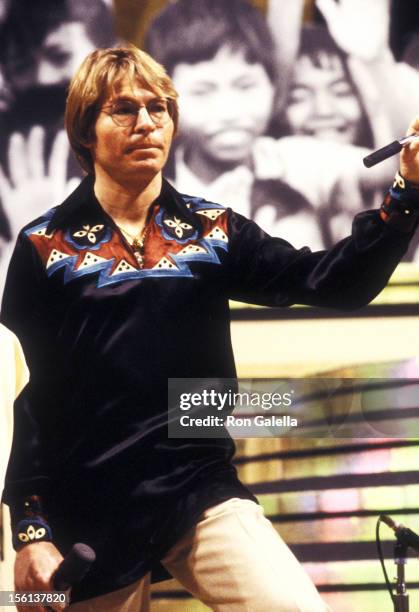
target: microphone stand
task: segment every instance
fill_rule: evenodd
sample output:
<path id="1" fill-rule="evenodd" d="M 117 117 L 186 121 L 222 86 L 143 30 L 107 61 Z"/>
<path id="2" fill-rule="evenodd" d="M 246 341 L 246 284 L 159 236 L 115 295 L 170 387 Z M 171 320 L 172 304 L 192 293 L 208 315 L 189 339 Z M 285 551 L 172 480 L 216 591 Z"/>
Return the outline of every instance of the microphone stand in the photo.
<path id="1" fill-rule="evenodd" d="M 409 596 L 407 593 L 405 579 L 405 566 L 407 562 L 407 553 L 408 545 L 403 540 L 403 536 L 399 537 L 399 534 L 396 534 L 397 540 L 394 547 L 394 561 L 397 567 L 397 573 L 396 594 L 393 595 L 394 608 L 394 612 L 409 612 Z"/>

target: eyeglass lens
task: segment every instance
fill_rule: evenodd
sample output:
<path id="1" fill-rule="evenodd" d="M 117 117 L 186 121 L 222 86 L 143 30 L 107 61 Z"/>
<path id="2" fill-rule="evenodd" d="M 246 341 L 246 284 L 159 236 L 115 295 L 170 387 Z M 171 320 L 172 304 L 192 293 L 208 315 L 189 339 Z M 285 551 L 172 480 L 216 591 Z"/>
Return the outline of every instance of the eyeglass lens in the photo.
<path id="1" fill-rule="evenodd" d="M 169 101 L 164 99 L 155 99 L 144 105 L 138 105 L 130 101 L 126 100 L 117 101 L 109 107 L 109 113 L 116 124 L 125 127 L 131 126 L 135 124 L 137 120 L 138 114 L 142 108 L 146 109 L 148 115 L 155 125 L 159 126 L 163 125 L 169 121 L 171 117 L 170 110 Z"/>

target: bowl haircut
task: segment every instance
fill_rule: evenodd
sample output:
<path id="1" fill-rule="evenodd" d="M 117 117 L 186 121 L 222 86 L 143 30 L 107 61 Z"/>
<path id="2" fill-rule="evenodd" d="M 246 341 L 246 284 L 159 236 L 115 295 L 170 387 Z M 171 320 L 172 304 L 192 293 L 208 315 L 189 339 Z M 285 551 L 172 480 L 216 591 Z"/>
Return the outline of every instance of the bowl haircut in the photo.
<path id="1" fill-rule="evenodd" d="M 65 125 L 71 146 L 82 168 L 88 173 L 93 173 L 94 169 L 92 155 L 89 145 L 95 141 L 95 124 L 101 108 L 105 102 L 117 94 L 123 80 L 127 78 L 133 85 L 138 85 L 153 92 L 159 97 L 166 98 L 171 102 L 170 108 L 176 134 L 178 123 L 178 114 L 177 93 L 164 67 L 156 61 L 147 53 L 132 45 L 124 47 L 115 47 L 96 50 L 87 56 L 74 76 L 70 83 L 65 112 Z"/>

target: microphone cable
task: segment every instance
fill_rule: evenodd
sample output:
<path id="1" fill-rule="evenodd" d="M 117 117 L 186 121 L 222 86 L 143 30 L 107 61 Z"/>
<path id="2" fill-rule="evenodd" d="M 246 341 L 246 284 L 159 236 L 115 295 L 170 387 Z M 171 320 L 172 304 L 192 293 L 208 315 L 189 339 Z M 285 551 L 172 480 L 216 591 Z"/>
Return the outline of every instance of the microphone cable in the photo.
<path id="1" fill-rule="evenodd" d="M 387 588 L 393 604 L 395 603 L 390 581 L 389 580 L 385 565 L 379 531 L 381 522 L 383 522 L 380 515 L 377 520 L 376 527 L 376 545 L 379 558 L 382 568 Z"/>

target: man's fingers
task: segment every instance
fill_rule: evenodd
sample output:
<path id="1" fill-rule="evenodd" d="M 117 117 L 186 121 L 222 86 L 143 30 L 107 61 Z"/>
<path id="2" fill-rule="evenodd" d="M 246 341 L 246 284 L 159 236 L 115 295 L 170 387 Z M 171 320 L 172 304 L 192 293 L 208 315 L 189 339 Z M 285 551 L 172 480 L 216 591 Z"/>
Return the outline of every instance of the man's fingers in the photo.
<path id="1" fill-rule="evenodd" d="M 16 556 L 14 572 L 15 578 L 15 588 L 17 592 L 23 592 L 27 591 L 52 593 L 54 590 L 52 583 L 52 577 L 63 558 L 61 554 L 55 546 L 49 542 L 40 542 L 27 545 L 17 552 Z M 45 611 L 41 605 L 40 610 Z M 55 602 L 51 605 L 56 606 Z"/>
<path id="2" fill-rule="evenodd" d="M 415 155 L 419 152 L 419 138 L 417 138 L 404 147 L 403 148 L 401 154 L 402 158 L 409 158 Z M 407 135 L 415 133 L 419 133 L 419 115 L 416 116 L 409 126 L 407 131 Z"/>
<path id="3" fill-rule="evenodd" d="M 30 176 L 34 179 L 43 179 L 45 172 L 44 156 L 45 138 L 45 130 L 39 126 L 35 126 L 31 128 L 27 141 L 27 165 Z"/>
<path id="4" fill-rule="evenodd" d="M 400 172 L 404 178 L 414 183 L 419 184 L 419 138 L 417 138 L 402 148 L 400 155 Z M 407 131 L 408 135 L 416 132 L 419 133 L 419 115 L 416 116 L 411 123 Z"/>
<path id="5" fill-rule="evenodd" d="M 26 606 L 16 606 L 18 612 L 45 612 L 46 608 L 42 606 L 35 606 L 31 605 L 30 607 Z"/>
<path id="6" fill-rule="evenodd" d="M 406 134 L 409 135 L 416 132 L 419 132 L 419 113 L 413 120 L 410 124 L 409 126 Z"/>

